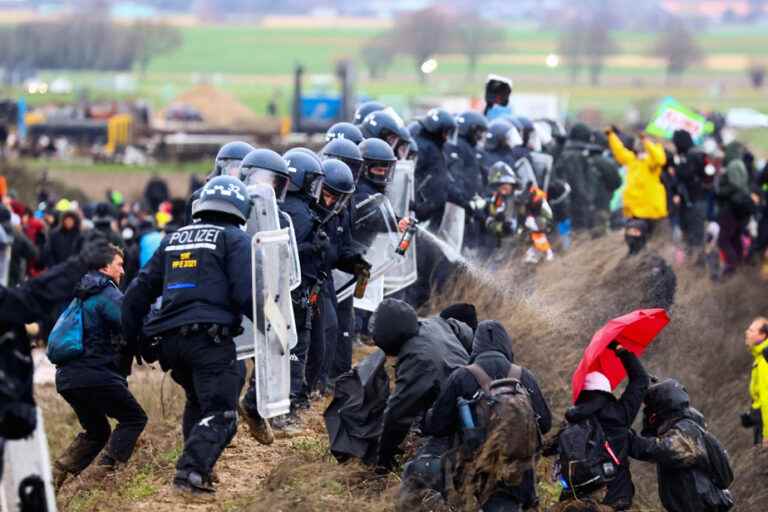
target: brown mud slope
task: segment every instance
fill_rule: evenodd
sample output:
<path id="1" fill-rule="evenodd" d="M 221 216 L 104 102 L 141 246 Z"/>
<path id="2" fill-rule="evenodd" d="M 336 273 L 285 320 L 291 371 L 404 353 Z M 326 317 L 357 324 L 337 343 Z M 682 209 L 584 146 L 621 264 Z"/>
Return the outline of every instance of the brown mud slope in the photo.
<path id="1" fill-rule="evenodd" d="M 642 358 L 650 371 L 660 377 L 675 376 L 687 385 L 695 405 L 707 416 L 711 428 L 731 452 L 736 474 L 734 488 L 738 511 L 765 511 L 768 492 L 751 447 L 751 434 L 739 427 L 738 414 L 748 407 L 747 385 L 751 359 L 743 347 L 742 332 L 753 316 L 768 312 L 768 297 L 755 269 L 748 268 L 726 283 L 712 285 L 702 270 L 681 268 L 674 275 L 655 251 L 665 255 L 670 247 L 658 246 L 642 256 L 626 260 L 621 236 L 614 234 L 597 242 L 583 242 L 559 260 L 539 267 L 533 275 L 520 270 L 520 263 L 489 275 L 472 267 L 451 281 L 432 307 L 436 309 L 455 300 L 475 301 L 482 318 L 499 318 L 513 336 L 516 359 L 536 373 L 558 419 L 569 403 L 571 375 L 594 331 L 609 319 L 637 308 L 670 305 L 672 322 Z M 393 511 L 398 482 L 396 474 L 381 477 L 357 465 L 337 465 L 328 454 L 321 413 L 325 403 L 314 404 L 306 432 L 302 436 L 263 447 L 251 440 L 242 424 L 232 446 L 225 451 L 217 469 L 221 481 L 215 502 L 193 503 L 170 492 L 168 484 L 179 449 L 182 392 L 167 378 L 162 386 L 159 371 L 142 370 L 130 382 L 151 419 L 133 460 L 110 480 L 95 483 L 86 473 L 65 485 L 59 497 L 62 510 L 151 510 L 157 512 L 173 510 L 300 512 L 346 510 Z M 44 407 L 53 455 L 57 455 L 76 432 L 75 417 L 50 387 L 38 392 Z M 634 462 L 637 486 L 636 511 L 659 511 L 654 467 Z M 546 464 L 542 464 L 540 488 L 543 510 L 547 510 L 556 495 L 556 488 L 549 480 Z"/>

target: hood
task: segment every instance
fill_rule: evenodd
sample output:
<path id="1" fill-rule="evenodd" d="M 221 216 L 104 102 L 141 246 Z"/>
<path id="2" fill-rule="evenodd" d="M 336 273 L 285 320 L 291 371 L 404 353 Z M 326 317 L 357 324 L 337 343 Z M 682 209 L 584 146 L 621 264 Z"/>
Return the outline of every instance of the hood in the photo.
<path id="1" fill-rule="evenodd" d="M 762 342 L 752 347 L 751 347 L 750 351 L 755 359 L 759 358 L 762 355 L 766 355 L 766 360 L 768 360 L 768 351 L 768 338 Z"/>
<path id="2" fill-rule="evenodd" d="M 473 332 L 477 329 L 478 321 L 476 309 L 473 304 L 465 303 L 456 303 L 446 308 L 440 312 L 439 316 L 444 319 L 455 319 L 469 326 Z"/>
<path id="3" fill-rule="evenodd" d="M 419 330 L 419 323 L 416 311 L 408 303 L 395 299 L 384 299 L 376 310 L 373 331 L 373 337 L 375 344 L 389 356 L 397 355 L 405 342 L 417 334 Z"/>
<path id="4" fill-rule="evenodd" d="M 725 146 L 724 151 L 724 155 L 723 164 L 727 166 L 730 163 L 735 160 L 741 160 L 744 154 L 745 149 L 743 145 L 738 141 L 734 141 Z"/>
<path id="5" fill-rule="evenodd" d="M 591 141 L 592 132 L 586 124 L 580 123 L 575 123 L 571 128 L 569 132 L 568 139 L 571 141 L 575 141 L 579 142 L 588 143 Z"/>
<path id="6" fill-rule="evenodd" d="M 470 362 L 474 362 L 477 357 L 484 353 L 493 352 L 501 353 L 509 362 L 514 362 L 514 356 L 512 350 L 512 340 L 504 328 L 498 321 L 487 320 L 479 323 L 474 338 Z"/>
<path id="7" fill-rule="evenodd" d="M 81 226 L 81 219 L 79 215 L 75 212 L 71 211 L 68 211 L 63 213 L 59 222 L 59 226 L 61 231 L 65 231 L 63 228 L 63 220 L 69 217 L 74 219 L 74 227 L 72 231 L 79 231 Z"/>
<path id="8" fill-rule="evenodd" d="M 112 279 L 100 272 L 96 271 L 90 271 L 82 277 L 75 290 L 75 295 L 81 299 L 85 299 L 100 292 L 105 288 L 113 284 Z"/>
<path id="9" fill-rule="evenodd" d="M 728 164 L 725 171 L 728 183 L 733 187 L 749 194 L 749 175 L 745 165 L 742 160 L 738 158 L 734 158 Z"/>
<path id="10" fill-rule="evenodd" d="M 577 422 L 588 418 L 593 415 L 607 404 L 616 400 L 613 394 L 600 391 L 582 391 L 579 396 L 575 405 L 567 409 L 565 416 L 566 420 L 570 422 Z"/>
<path id="11" fill-rule="evenodd" d="M 472 353 L 474 333 L 470 326 L 465 323 L 454 318 L 447 318 L 449 319 L 444 319 L 455 335 L 457 337 L 468 354 Z"/>
<path id="12" fill-rule="evenodd" d="M 686 153 L 694 147 L 694 142 L 691 135 L 688 131 L 684 130 L 676 130 L 673 134 L 672 140 L 675 146 L 677 153 L 681 155 Z"/>

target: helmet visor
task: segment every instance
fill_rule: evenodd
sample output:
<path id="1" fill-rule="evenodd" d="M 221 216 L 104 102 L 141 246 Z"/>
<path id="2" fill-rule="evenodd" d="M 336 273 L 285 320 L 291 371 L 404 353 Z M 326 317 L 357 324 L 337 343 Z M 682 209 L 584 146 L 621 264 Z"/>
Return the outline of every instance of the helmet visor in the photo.
<path id="1" fill-rule="evenodd" d="M 347 205 L 352 194 L 348 193 L 341 193 L 330 188 L 329 186 L 323 185 L 320 200 L 320 205 L 333 214 L 337 214 L 343 210 Z"/>
<path id="2" fill-rule="evenodd" d="M 224 176 L 239 177 L 241 160 L 239 159 L 219 159 L 216 163 L 216 167 L 217 175 Z"/>
<path id="3" fill-rule="evenodd" d="M 371 181 L 375 183 L 385 185 L 391 181 L 396 162 L 370 160 L 365 162 L 364 161 L 363 169 L 364 175 Z"/>
<path id="4" fill-rule="evenodd" d="M 266 169 L 256 168 L 251 168 L 243 169 L 242 178 L 246 186 L 256 185 L 258 184 L 270 186 L 274 189 L 277 202 L 282 202 L 285 198 L 288 190 L 289 178 Z"/>
<path id="5" fill-rule="evenodd" d="M 323 183 L 323 176 L 319 174 L 307 174 L 305 177 L 304 186 L 304 190 L 307 195 L 315 200 L 319 202 L 321 195 Z"/>

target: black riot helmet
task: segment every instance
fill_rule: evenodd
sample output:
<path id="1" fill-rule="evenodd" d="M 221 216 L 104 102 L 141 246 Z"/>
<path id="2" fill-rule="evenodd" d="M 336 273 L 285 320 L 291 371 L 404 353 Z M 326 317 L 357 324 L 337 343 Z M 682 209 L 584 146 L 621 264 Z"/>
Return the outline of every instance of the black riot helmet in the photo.
<path id="1" fill-rule="evenodd" d="M 364 120 L 360 128 L 363 135 L 367 138 L 375 138 L 383 140 L 392 147 L 397 157 L 404 158 L 407 156 L 409 141 L 411 136 L 401 119 L 391 112 L 385 110 L 374 112 L 368 115 Z"/>
<path id="2" fill-rule="evenodd" d="M 251 201 L 247 193 L 245 185 L 237 178 L 229 176 L 218 176 L 213 178 L 202 188 L 199 199 L 193 204 L 192 215 L 194 219 L 204 217 L 206 213 L 219 214 L 225 214 L 235 222 L 239 224 L 245 223 L 250 215 Z"/>
<path id="3" fill-rule="evenodd" d="M 268 149 L 257 149 L 247 154 L 240 164 L 240 178 L 246 186 L 258 184 L 264 184 L 270 186 L 274 189 L 277 202 L 282 202 L 285 198 L 290 180 L 291 175 L 286 161 L 277 153 Z"/>
<path id="4" fill-rule="evenodd" d="M 376 111 L 383 110 L 387 107 L 383 104 L 376 101 L 366 101 L 368 102 L 361 103 L 356 109 L 354 114 L 353 123 L 358 126 L 362 124 L 363 120 L 371 113 Z"/>
<path id="5" fill-rule="evenodd" d="M 310 150 L 303 148 L 293 148 L 284 154 L 283 157 L 287 163 L 291 176 L 288 191 L 303 194 L 314 201 L 318 201 L 320 197 L 324 173 L 320 159 Z"/>
<path id="6" fill-rule="evenodd" d="M 426 131 L 443 140 L 447 140 L 458 126 L 453 116 L 443 109 L 436 108 L 430 110 L 420 121 L 421 124 Z"/>
<path id="7" fill-rule="evenodd" d="M 393 149 L 385 142 L 379 139 L 371 138 L 364 141 L 359 145 L 363 160 L 363 165 L 361 171 L 361 177 L 375 184 L 378 188 L 382 189 L 391 181 L 397 161 Z"/>
<path id="8" fill-rule="evenodd" d="M 221 147 L 216 156 L 214 169 L 209 178 L 210 179 L 216 176 L 226 175 L 235 177 L 239 177 L 239 167 L 242 160 L 246 155 L 256 148 L 247 143 L 240 141 L 236 141 L 228 143 Z"/>
<path id="9" fill-rule="evenodd" d="M 332 158 L 323 161 L 323 170 L 325 174 L 319 206 L 329 214 L 335 214 L 343 210 L 355 190 L 355 181 L 352 172 L 345 162 Z"/>
<path id="10" fill-rule="evenodd" d="M 466 140 L 473 146 L 483 140 L 488 128 L 488 123 L 485 117 L 480 113 L 473 111 L 466 111 L 456 118 L 457 131 L 458 135 Z"/>
<path id="11" fill-rule="evenodd" d="M 358 146 L 348 139 L 342 138 L 329 141 L 320 152 L 320 156 L 324 159 L 333 158 L 344 162 L 349 168 L 352 173 L 355 184 L 359 178 L 360 172 L 362 166 L 363 160 L 361 152 Z"/>
<path id="12" fill-rule="evenodd" d="M 489 150 L 497 150 L 505 148 L 512 148 L 521 144 L 522 140 L 517 129 L 511 123 L 504 119 L 495 119 L 489 123 L 486 137 L 485 148 Z"/>
<path id="13" fill-rule="evenodd" d="M 331 126 L 326 133 L 326 141 L 331 141 L 335 139 L 347 139 L 355 144 L 359 144 L 365 139 L 359 128 L 353 124 L 348 122 L 339 122 Z"/>
<path id="14" fill-rule="evenodd" d="M 690 404 L 690 400 L 688 392 L 682 384 L 676 380 L 672 379 L 667 379 L 649 387 L 644 397 L 643 424 L 643 430 L 646 434 L 653 434 L 658 432 L 658 427 L 667 420 L 682 416 Z"/>

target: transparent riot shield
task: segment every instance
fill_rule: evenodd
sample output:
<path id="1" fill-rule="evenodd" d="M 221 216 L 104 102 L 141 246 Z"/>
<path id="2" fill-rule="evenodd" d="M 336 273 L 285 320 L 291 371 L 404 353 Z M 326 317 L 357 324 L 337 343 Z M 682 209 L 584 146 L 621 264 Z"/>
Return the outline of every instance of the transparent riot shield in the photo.
<path id="1" fill-rule="evenodd" d="M 19 487 L 22 481 L 28 477 L 33 476 L 39 477 L 44 482 L 45 503 L 47 512 L 57 512 L 56 503 L 52 481 L 49 450 L 41 410 L 37 407 L 37 427 L 31 436 L 22 440 L 5 441 L 4 456 L 4 469 L 0 486 L 0 510 L 12 512 L 23 510 L 19 498 Z"/>
<path id="2" fill-rule="evenodd" d="M 259 414 L 266 419 L 288 413 L 290 405 L 290 349 L 297 344 L 297 334 L 290 291 L 290 283 L 289 268 L 291 264 L 290 228 L 284 228 L 279 230 L 258 232 L 252 239 L 252 279 L 254 295 L 253 328 L 252 346 L 255 357 L 255 367 L 256 397 Z"/>
<path id="3" fill-rule="evenodd" d="M 466 213 L 464 208 L 453 203 L 446 203 L 440 227 L 438 231 L 438 236 L 453 248 L 456 252 L 460 254 L 463 246 L 464 234 L 466 218 Z"/>
<path id="4" fill-rule="evenodd" d="M 540 152 L 532 152 L 530 155 L 533 162 L 534 173 L 537 179 L 538 184 L 539 184 L 545 192 L 548 186 L 553 166 L 553 159 L 552 155 Z"/>
<path id="5" fill-rule="evenodd" d="M 279 211 L 276 201 L 274 191 L 270 186 L 255 184 L 247 188 L 252 204 L 251 214 L 246 224 L 246 232 L 253 238 L 260 233 L 277 231 L 281 229 L 288 229 L 289 249 L 286 260 L 280 262 L 282 271 L 287 273 L 289 285 L 289 291 L 299 286 L 301 279 L 298 251 L 292 224 L 289 216 Z M 235 339 L 238 359 L 246 359 L 254 356 L 253 343 L 254 336 L 253 325 L 249 319 L 243 318 L 243 333 Z"/>
<path id="6" fill-rule="evenodd" d="M 389 201 L 383 194 L 375 194 L 355 206 L 353 231 L 352 236 L 354 242 L 365 248 L 363 256 L 371 265 L 369 283 L 382 277 L 402 260 L 396 251 L 399 240 L 399 235 L 396 218 Z M 354 276 L 334 269 L 333 276 L 338 300 L 342 301 L 354 294 Z"/>
<path id="7" fill-rule="evenodd" d="M 414 162 L 401 160 L 397 162 L 392 182 L 388 185 L 386 194 L 396 215 L 401 219 L 410 215 L 410 204 L 414 197 L 415 185 L 414 173 L 415 169 Z M 417 279 L 416 238 L 414 237 L 405 255 L 399 259 L 399 263 L 385 274 L 383 284 L 384 295 L 391 295 L 413 284 Z"/>

